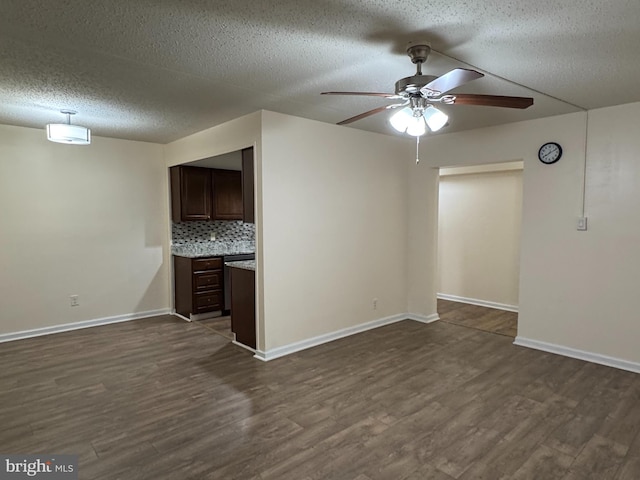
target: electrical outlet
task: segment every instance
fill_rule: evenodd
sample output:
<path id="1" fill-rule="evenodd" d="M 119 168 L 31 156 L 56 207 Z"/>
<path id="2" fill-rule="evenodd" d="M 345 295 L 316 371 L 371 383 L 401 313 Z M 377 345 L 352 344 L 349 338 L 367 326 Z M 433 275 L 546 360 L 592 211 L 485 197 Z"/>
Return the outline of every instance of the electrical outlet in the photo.
<path id="1" fill-rule="evenodd" d="M 579 217 L 577 223 L 577 230 L 582 231 L 586 231 L 587 229 L 587 217 Z"/>
<path id="2" fill-rule="evenodd" d="M 211 241 L 215 241 L 216 240 L 216 236 L 215 232 L 210 232 L 210 239 Z"/>
<path id="3" fill-rule="evenodd" d="M 372 304 L 373 310 L 377 310 L 377 304 L 378 300 L 379 299 L 375 298 L 372 300 Z"/>
<path id="4" fill-rule="evenodd" d="M 77 295 L 70 295 L 70 306 L 73 307 L 79 306 L 79 296 Z"/>

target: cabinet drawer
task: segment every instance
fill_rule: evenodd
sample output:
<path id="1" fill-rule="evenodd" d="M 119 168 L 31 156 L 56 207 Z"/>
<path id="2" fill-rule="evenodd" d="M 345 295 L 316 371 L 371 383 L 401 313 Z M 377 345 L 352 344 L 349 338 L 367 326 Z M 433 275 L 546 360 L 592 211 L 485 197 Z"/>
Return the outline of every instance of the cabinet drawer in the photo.
<path id="1" fill-rule="evenodd" d="M 199 271 L 211 270 L 218 269 L 222 269 L 222 258 L 218 257 L 212 258 L 205 258 L 193 259 L 192 264 L 193 270 L 194 272 Z"/>
<path id="2" fill-rule="evenodd" d="M 222 270 L 214 270 L 200 273 L 196 273 L 193 275 L 194 289 L 197 291 L 210 290 L 217 289 L 221 289 L 223 280 Z"/>
<path id="3" fill-rule="evenodd" d="M 194 295 L 194 308 L 195 312 L 199 313 L 211 311 L 222 310 L 223 308 L 223 295 L 222 290 L 218 292 L 204 293 L 199 293 Z"/>

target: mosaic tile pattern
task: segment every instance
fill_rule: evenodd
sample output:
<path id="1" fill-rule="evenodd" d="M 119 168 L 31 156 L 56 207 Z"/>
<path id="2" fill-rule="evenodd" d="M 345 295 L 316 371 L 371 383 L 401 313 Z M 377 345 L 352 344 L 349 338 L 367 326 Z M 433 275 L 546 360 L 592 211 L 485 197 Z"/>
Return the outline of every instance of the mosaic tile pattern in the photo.
<path id="1" fill-rule="evenodd" d="M 189 222 L 172 222 L 172 244 L 176 246 L 192 244 L 211 243 L 211 233 L 215 233 L 215 242 L 231 243 L 238 242 L 249 242 L 255 245 L 255 225 L 238 221 L 193 221 Z"/>

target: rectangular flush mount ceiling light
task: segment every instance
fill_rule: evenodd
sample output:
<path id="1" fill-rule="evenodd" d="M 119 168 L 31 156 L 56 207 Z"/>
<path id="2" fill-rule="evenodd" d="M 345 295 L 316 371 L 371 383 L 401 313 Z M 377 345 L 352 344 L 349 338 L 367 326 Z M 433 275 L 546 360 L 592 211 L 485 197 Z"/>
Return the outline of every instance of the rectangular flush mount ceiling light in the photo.
<path id="1" fill-rule="evenodd" d="M 71 125 L 69 118 L 77 112 L 68 110 L 63 110 L 60 112 L 67 115 L 67 124 L 48 124 L 46 127 L 47 135 L 47 139 L 53 142 L 78 145 L 89 145 L 91 142 L 91 130 L 85 127 L 77 125 Z"/>

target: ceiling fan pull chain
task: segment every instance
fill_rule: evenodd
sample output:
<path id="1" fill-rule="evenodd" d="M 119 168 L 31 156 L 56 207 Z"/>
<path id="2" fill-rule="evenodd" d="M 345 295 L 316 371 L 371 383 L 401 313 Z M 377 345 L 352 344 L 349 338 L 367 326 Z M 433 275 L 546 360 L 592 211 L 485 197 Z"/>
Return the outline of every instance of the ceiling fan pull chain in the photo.
<path id="1" fill-rule="evenodd" d="M 420 136 L 416 136 L 416 165 L 418 165 L 420 160 L 419 157 L 419 142 Z"/>

